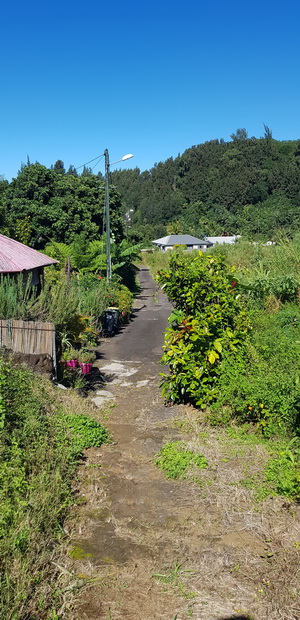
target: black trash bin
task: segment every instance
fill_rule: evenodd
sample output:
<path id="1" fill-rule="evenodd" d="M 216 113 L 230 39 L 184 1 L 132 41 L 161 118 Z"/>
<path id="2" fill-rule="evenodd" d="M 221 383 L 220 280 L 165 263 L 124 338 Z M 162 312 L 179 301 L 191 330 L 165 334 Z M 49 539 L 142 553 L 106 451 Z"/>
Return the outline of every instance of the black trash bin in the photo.
<path id="1" fill-rule="evenodd" d="M 103 327 L 106 334 L 110 336 L 114 335 L 117 332 L 119 323 L 119 309 L 115 307 L 109 307 L 104 311 L 103 322 Z"/>

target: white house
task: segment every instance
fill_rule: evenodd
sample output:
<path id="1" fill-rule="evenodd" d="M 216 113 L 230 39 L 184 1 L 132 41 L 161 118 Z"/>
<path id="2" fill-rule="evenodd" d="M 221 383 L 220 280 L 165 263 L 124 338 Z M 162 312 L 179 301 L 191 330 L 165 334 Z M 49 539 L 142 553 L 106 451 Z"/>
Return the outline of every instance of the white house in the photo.
<path id="1" fill-rule="evenodd" d="M 215 236 L 217 237 L 207 236 L 206 235 L 205 240 L 210 242 L 213 246 L 217 244 L 234 244 L 240 237 L 241 239 L 241 235 L 235 235 L 231 236 L 225 235 L 227 236 Z"/>
<path id="2" fill-rule="evenodd" d="M 169 235 L 151 242 L 158 247 L 163 251 L 172 250 L 174 246 L 183 245 L 189 250 L 194 250 L 192 249 L 201 250 L 205 250 L 213 245 L 208 239 L 204 240 L 201 240 L 191 235 Z"/>

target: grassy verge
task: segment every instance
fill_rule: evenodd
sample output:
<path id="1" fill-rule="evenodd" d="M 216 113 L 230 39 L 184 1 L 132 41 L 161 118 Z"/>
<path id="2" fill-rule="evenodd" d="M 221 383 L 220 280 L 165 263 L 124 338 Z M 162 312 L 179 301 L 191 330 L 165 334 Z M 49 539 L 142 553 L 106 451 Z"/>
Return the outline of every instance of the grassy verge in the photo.
<path id="1" fill-rule="evenodd" d="M 22 367 L 14 367 L 8 362 L 0 361 L 0 515 L 0 552 L 1 562 L 0 617 L 9 620 L 58 619 L 57 611 L 61 608 L 64 592 L 64 585 L 61 579 L 64 572 L 59 569 L 57 543 L 64 538 L 63 522 L 69 507 L 75 501 L 72 486 L 78 461 L 84 449 L 90 446 L 98 446 L 109 439 L 107 431 L 88 414 L 86 403 L 81 404 L 79 397 L 73 396 L 73 402 L 63 393 L 59 393 L 46 381 Z"/>
<path id="2" fill-rule="evenodd" d="M 163 252 L 160 250 L 156 249 L 148 252 L 142 252 L 142 261 L 149 269 L 153 277 L 155 276 L 158 270 L 168 267 L 169 263 L 170 253 L 168 252 Z"/>
<path id="3" fill-rule="evenodd" d="M 175 574 L 173 567 L 163 568 L 154 577 L 173 588 L 183 596 L 194 593 L 192 617 L 219 618 L 228 617 L 228 606 L 233 605 L 234 615 L 246 615 L 256 620 L 284 618 L 290 620 L 297 618 L 300 597 L 299 584 L 299 504 L 288 498 L 292 487 L 284 461 L 290 457 L 286 443 L 278 438 L 266 438 L 249 424 L 212 427 L 208 416 L 191 407 L 186 407 L 180 416 L 171 422 L 181 436 L 181 441 L 176 443 L 176 454 L 168 448 L 168 473 L 177 470 L 178 453 L 184 451 L 192 455 L 194 463 L 198 455 L 208 465 L 200 470 L 193 466 L 180 472 L 178 477 L 190 486 L 190 496 L 199 516 L 192 518 L 196 546 L 200 537 L 206 542 L 187 562 L 184 554 L 173 554 L 178 566 L 182 563 L 186 571 Z M 167 455 L 165 446 L 159 455 Z M 206 605 L 205 610 L 201 610 L 202 603 Z"/>

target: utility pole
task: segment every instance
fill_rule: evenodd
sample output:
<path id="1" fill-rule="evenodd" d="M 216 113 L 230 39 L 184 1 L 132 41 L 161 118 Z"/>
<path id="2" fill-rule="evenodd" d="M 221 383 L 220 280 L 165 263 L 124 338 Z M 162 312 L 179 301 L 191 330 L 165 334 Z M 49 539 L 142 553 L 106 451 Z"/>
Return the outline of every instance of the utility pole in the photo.
<path id="1" fill-rule="evenodd" d="M 106 272 L 107 282 L 111 282 L 112 272 L 111 256 L 110 235 L 110 216 L 109 193 L 109 178 L 110 166 L 108 149 L 105 149 L 104 153 L 105 159 L 105 210 L 106 232 Z M 132 153 L 125 155 L 119 160 L 112 162 L 112 165 L 116 163 L 124 161 L 133 157 Z"/>
<path id="2" fill-rule="evenodd" d="M 105 159 L 105 215 L 106 227 L 105 225 L 106 231 L 106 274 L 107 282 L 111 281 L 112 272 L 111 259 L 110 236 L 110 221 L 109 198 L 109 165 L 110 167 L 108 149 L 105 149 L 104 153 Z"/>

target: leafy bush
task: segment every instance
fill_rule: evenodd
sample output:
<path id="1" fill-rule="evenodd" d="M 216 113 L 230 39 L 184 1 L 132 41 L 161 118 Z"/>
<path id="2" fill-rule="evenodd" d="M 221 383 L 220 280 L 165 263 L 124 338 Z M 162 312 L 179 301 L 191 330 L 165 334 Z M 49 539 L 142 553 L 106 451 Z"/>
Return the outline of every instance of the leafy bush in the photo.
<path id="1" fill-rule="evenodd" d="M 158 272 L 157 278 L 176 308 L 171 315 L 165 337 L 164 353 L 162 361 L 170 367 L 170 373 L 162 373 L 163 379 L 162 386 L 164 396 L 173 402 L 190 401 L 201 407 L 205 407 L 206 402 L 214 400 L 217 394 L 216 389 L 217 381 L 224 354 L 235 355 L 238 351 L 242 356 L 248 341 L 249 321 L 241 303 L 237 280 L 233 268 L 228 268 L 222 256 L 213 257 L 199 252 L 195 256 L 173 251 L 169 269 Z"/>
<path id="2" fill-rule="evenodd" d="M 114 296 L 115 294 L 115 305 L 119 308 L 120 312 L 120 319 L 123 323 L 129 318 L 132 306 L 133 300 L 133 295 L 128 288 L 121 284 L 115 291 Z"/>

